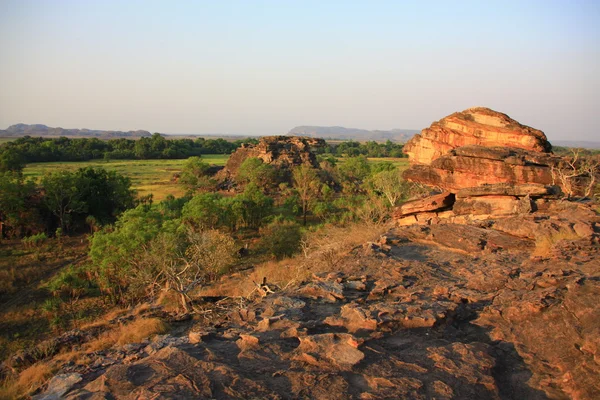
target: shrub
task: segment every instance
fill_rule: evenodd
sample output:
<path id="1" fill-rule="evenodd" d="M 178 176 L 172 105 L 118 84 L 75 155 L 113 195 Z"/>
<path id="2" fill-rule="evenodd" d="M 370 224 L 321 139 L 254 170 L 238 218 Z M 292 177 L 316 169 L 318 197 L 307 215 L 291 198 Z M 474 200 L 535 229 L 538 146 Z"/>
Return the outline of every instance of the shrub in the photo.
<path id="1" fill-rule="evenodd" d="M 22 243 L 27 247 L 39 248 L 48 239 L 46 234 L 42 232 L 38 234 L 23 238 Z"/>
<path id="2" fill-rule="evenodd" d="M 270 255 L 278 259 L 290 257 L 299 251 L 302 234 L 300 226 L 294 222 L 286 221 L 275 221 L 270 224 L 261 230 L 261 248 Z"/>

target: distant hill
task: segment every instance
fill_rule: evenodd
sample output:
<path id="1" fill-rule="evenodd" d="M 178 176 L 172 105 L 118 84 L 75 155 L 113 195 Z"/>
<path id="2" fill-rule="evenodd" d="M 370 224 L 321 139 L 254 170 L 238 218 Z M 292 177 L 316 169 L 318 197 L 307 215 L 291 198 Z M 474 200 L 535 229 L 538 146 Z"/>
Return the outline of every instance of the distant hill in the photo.
<path id="1" fill-rule="evenodd" d="M 151 136 L 150 132 L 144 130 L 130 131 L 125 132 L 121 131 L 89 130 L 91 129 L 76 129 L 54 128 L 39 124 L 26 124 L 20 123 L 8 127 L 6 130 L 0 130 L 0 137 L 20 137 L 25 136 L 58 137 L 62 136 L 69 137 L 94 137 L 106 139 L 109 138 L 132 138 L 147 137 Z"/>
<path id="2" fill-rule="evenodd" d="M 552 145 L 557 146 L 575 148 L 600 149 L 600 142 L 590 141 L 563 140 L 551 140 Z"/>
<path id="3" fill-rule="evenodd" d="M 382 130 L 368 130 L 352 128 L 348 128 L 337 126 L 328 127 L 318 126 L 297 126 L 289 131 L 288 135 L 316 137 L 327 139 L 343 139 L 361 141 L 385 141 L 389 140 L 401 143 L 405 142 L 415 134 L 420 130 L 400 129 L 393 129 L 388 131 Z"/>

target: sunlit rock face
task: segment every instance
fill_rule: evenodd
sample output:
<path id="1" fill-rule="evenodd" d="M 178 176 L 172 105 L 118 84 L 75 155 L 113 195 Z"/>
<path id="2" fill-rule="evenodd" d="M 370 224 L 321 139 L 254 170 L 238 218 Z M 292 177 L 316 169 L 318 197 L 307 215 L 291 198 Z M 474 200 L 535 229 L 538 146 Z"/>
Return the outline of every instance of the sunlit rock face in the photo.
<path id="1" fill-rule="evenodd" d="M 454 113 L 436 122 L 413 137 L 404 147 L 404 152 L 409 156 L 411 164 L 429 164 L 434 160 L 458 147 L 473 145 L 489 147 L 510 147 L 530 151 L 548 153 L 551 149 L 551 145 L 542 131 L 523 125 L 506 115 L 484 107 L 474 107 L 461 112 Z"/>

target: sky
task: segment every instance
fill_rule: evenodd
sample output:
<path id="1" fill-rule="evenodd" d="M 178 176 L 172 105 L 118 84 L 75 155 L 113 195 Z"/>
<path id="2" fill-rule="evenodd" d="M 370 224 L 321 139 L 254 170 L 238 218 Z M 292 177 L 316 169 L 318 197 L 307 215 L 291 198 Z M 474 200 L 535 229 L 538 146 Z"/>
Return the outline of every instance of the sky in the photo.
<path id="1" fill-rule="evenodd" d="M 485 106 L 507 114 L 519 122 L 543 130 L 550 139 L 600 140 L 600 1 L 530 1 L 307 1 L 168 1 L 0 0 L 0 130 L 16 123 L 41 123 L 52 127 L 127 130 L 145 129 L 152 132 L 171 133 L 263 135 L 282 134 L 299 125 L 340 126 L 369 129 L 422 129 L 449 114 L 474 106 Z"/>

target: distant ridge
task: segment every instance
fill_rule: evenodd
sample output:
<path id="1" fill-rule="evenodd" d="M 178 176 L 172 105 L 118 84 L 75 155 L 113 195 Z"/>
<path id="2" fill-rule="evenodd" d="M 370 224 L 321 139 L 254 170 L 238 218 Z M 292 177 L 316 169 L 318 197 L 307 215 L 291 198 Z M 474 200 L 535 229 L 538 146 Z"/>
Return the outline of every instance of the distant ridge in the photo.
<path id="1" fill-rule="evenodd" d="M 339 126 L 323 127 L 325 126 L 297 126 L 289 131 L 288 135 L 315 137 L 327 139 L 348 139 L 360 141 L 385 141 L 390 140 L 394 142 L 403 143 L 420 131 L 418 130 L 403 129 L 381 130 L 368 130 L 352 128 L 347 128 Z"/>
<path id="2" fill-rule="evenodd" d="M 590 141 L 563 140 L 552 140 L 551 143 L 556 146 L 575 148 L 600 149 L 600 142 Z"/>
<path id="3" fill-rule="evenodd" d="M 25 136 L 58 137 L 62 136 L 69 137 L 84 137 L 109 138 L 132 138 L 147 137 L 151 136 L 150 132 L 144 130 L 128 131 L 127 132 L 121 131 L 96 130 L 84 129 L 76 129 L 54 128 L 41 124 L 26 124 L 20 123 L 8 127 L 6 130 L 0 130 L 0 137 L 20 137 Z"/>

